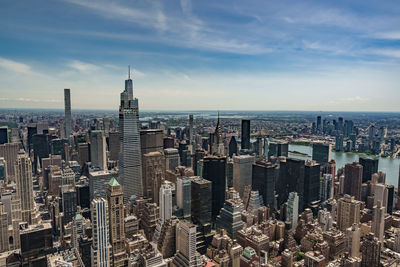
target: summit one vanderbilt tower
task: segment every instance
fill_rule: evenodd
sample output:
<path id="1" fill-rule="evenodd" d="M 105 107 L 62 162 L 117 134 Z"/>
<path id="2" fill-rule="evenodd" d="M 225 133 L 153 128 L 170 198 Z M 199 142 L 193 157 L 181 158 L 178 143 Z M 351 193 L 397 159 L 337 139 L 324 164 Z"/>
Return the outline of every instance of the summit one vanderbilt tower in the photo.
<path id="1" fill-rule="evenodd" d="M 133 97 L 133 82 L 130 78 L 130 68 L 129 70 L 129 76 L 127 80 L 125 80 L 125 89 L 121 94 L 121 100 L 119 112 L 119 122 L 120 144 L 119 175 L 119 183 L 123 186 L 124 202 L 127 202 L 132 195 L 139 197 L 143 196 L 142 169 L 139 127 L 139 118 L 138 99 Z"/>

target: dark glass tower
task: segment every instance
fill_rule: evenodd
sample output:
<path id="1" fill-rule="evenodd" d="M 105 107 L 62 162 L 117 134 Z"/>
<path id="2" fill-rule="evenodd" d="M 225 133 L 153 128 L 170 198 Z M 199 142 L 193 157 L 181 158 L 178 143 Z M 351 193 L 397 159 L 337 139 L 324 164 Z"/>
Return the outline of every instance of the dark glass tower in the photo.
<path id="1" fill-rule="evenodd" d="M 371 180 L 372 174 L 377 173 L 378 171 L 378 166 L 379 160 L 376 158 L 370 158 L 360 157 L 359 160 L 359 162 L 363 167 L 362 182 L 364 183 L 370 180 Z"/>
<path id="2" fill-rule="evenodd" d="M 212 218 L 214 221 L 223 206 L 225 201 L 226 179 L 226 156 L 208 156 L 203 159 L 203 178 L 212 182 Z"/>
<path id="3" fill-rule="evenodd" d="M 265 161 L 259 161 L 253 164 L 252 175 L 252 190 L 256 191 L 258 189 L 259 193 L 263 198 L 264 205 L 269 206 L 267 207 L 273 208 L 275 199 L 275 181 L 277 181 L 279 176 L 279 165 L 269 162 Z"/>
<path id="4" fill-rule="evenodd" d="M 241 127 L 241 149 L 250 149 L 250 120 L 242 120 Z"/>
<path id="5" fill-rule="evenodd" d="M 320 165 L 314 162 L 306 162 L 305 168 L 304 187 L 304 208 L 305 208 L 309 207 L 312 202 L 317 201 L 319 200 L 320 182 Z"/>

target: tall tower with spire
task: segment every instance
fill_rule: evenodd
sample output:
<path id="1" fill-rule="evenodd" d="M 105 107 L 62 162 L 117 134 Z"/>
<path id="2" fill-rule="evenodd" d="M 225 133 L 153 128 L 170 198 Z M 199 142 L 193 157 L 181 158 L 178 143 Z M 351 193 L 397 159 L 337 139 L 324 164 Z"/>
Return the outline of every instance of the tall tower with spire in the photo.
<path id="1" fill-rule="evenodd" d="M 143 196 L 142 167 L 140 143 L 139 124 L 139 114 L 138 99 L 133 97 L 133 82 L 130 76 L 130 66 L 129 68 L 128 78 L 125 82 L 125 90 L 121 93 L 121 97 L 119 113 L 119 123 L 120 145 L 119 174 L 119 183 L 123 186 L 124 202 L 127 202 L 132 195 L 140 197 Z"/>
<path id="2" fill-rule="evenodd" d="M 223 155 L 224 153 L 224 146 L 222 136 L 222 128 L 220 122 L 220 118 L 219 113 L 218 111 L 218 116 L 216 128 L 214 134 L 214 143 L 212 147 L 214 148 L 212 152 L 213 153 L 215 153 Z"/>

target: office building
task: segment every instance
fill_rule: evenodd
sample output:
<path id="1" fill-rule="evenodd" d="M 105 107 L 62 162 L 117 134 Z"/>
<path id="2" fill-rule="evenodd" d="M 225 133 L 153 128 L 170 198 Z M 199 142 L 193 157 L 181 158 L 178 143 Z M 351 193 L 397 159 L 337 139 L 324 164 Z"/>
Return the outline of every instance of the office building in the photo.
<path id="1" fill-rule="evenodd" d="M 203 225 L 207 224 L 211 222 L 212 208 L 212 182 L 202 178 L 198 177 L 192 177 L 191 180 L 191 211 L 192 219 L 194 223 Z"/>
<path id="2" fill-rule="evenodd" d="M 2 202 L 0 202 L 0 253 L 9 250 L 9 246 L 8 228 L 8 215 Z"/>
<path id="3" fill-rule="evenodd" d="M 159 197 L 160 217 L 160 223 L 163 224 L 165 220 L 170 219 L 171 219 L 172 215 L 172 188 L 170 184 L 169 183 L 166 183 L 162 184 L 159 190 Z"/>
<path id="4" fill-rule="evenodd" d="M 226 156 L 221 156 L 215 155 L 213 156 L 208 156 L 203 159 L 203 175 L 204 179 L 212 182 L 212 218 L 214 221 L 217 216 L 225 201 L 226 177 Z"/>
<path id="5" fill-rule="evenodd" d="M 377 158 L 372 158 L 360 157 L 359 160 L 360 165 L 364 166 L 363 167 L 362 182 L 364 183 L 370 180 L 371 180 L 373 174 L 377 173 L 378 171 L 379 159 Z"/>
<path id="6" fill-rule="evenodd" d="M 33 215 L 35 207 L 34 206 L 33 187 L 32 170 L 32 166 L 30 158 L 24 153 L 19 153 L 15 164 L 16 188 L 16 196 L 20 199 L 22 215 L 22 221 L 26 222 L 29 224 L 33 224 Z"/>
<path id="7" fill-rule="evenodd" d="M 238 193 L 243 197 L 244 189 L 246 185 L 248 185 L 252 184 L 252 166 L 254 162 L 254 156 L 248 155 L 242 155 L 238 156 L 234 156 L 233 159 L 233 186 Z"/>
<path id="8" fill-rule="evenodd" d="M 81 168 L 83 168 L 86 163 L 90 161 L 90 156 L 89 147 L 90 147 L 88 143 L 78 143 L 78 161 Z"/>
<path id="9" fill-rule="evenodd" d="M 357 162 L 352 162 L 354 163 L 349 163 L 345 165 L 345 169 L 344 188 L 344 193 L 355 197 L 356 200 L 361 200 L 361 190 L 363 171 L 363 166 Z"/>
<path id="10" fill-rule="evenodd" d="M 176 227 L 176 248 L 177 252 L 174 258 L 173 263 L 176 267 L 198 267 L 202 266 L 201 259 L 200 261 L 200 256 L 196 250 L 196 236 L 197 232 L 196 230 L 196 226 L 187 221 L 180 221 Z"/>
<path id="11" fill-rule="evenodd" d="M 71 102 L 70 89 L 64 89 L 64 96 L 65 114 L 65 118 L 64 123 L 65 121 L 65 128 L 64 126 L 65 132 L 65 136 L 67 139 L 71 135 L 72 129 L 72 125 L 71 106 Z"/>
<path id="12" fill-rule="evenodd" d="M 234 155 L 238 155 L 238 147 L 237 142 L 235 136 L 232 136 L 229 143 L 228 147 L 229 151 L 228 150 L 229 154 L 229 156 L 231 159 Z"/>
<path id="13" fill-rule="evenodd" d="M 278 157 L 285 156 L 283 157 L 288 157 L 288 145 L 290 145 L 286 142 L 270 142 L 268 146 L 268 158 L 272 157 L 271 156 Z"/>
<path id="14" fill-rule="evenodd" d="M 156 151 L 158 152 L 149 152 L 143 156 L 143 181 L 144 195 L 149 198 L 151 198 L 157 205 L 159 202 L 159 190 L 161 185 L 165 178 L 165 160 L 164 156 L 162 152 Z"/>
<path id="15" fill-rule="evenodd" d="M 90 197 L 90 201 L 97 198 L 106 198 L 107 185 L 108 183 L 113 177 L 117 177 L 117 172 L 113 171 L 92 171 L 94 172 L 89 172 L 89 181 Z"/>
<path id="16" fill-rule="evenodd" d="M 18 153 L 21 148 L 21 144 L 19 143 L 6 143 L 4 144 L 0 144 L 0 158 L 4 158 L 5 162 L 6 160 L 8 180 L 13 180 L 15 175 L 15 170 L 14 165 L 17 159 L 17 157 Z"/>
<path id="17" fill-rule="evenodd" d="M 175 171 L 175 170 L 180 164 L 180 159 L 178 149 L 172 148 L 166 148 L 168 149 L 164 149 L 165 161 L 166 162 L 165 164 L 166 170 Z"/>
<path id="18" fill-rule="evenodd" d="M 244 209 L 244 205 L 237 192 L 234 192 L 233 198 L 226 200 L 223 207 L 220 212 L 216 219 L 216 226 L 221 229 L 225 229 L 227 233 L 230 238 L 235 239 L 236 237 L 236 232 L 243 228 L 244 223 L 241 219 L 241 214 Z"/>
<path id="19" fill-rule="evenodd" d="M 351 227 L 346 230 L 347 232 L 348 244 L 347 248 L 349 253 L 351 257 L 355 258 L 359 258 L 360 256 L 360 235 L 361 235 L 359 226 L 357 224 L 353 224 Z"/>
<path id="20" fill-rule="evenodd" d="M 294 229 L 297 227 L 299 210 L 299 197 L 297 193 L 295 192 L 291 192 L 289 195 L 287 203 L 287 221 L 290 222 L 291 228 Z"/>
<path id="21" fill-rule="evenodd" d="M 163 131 L 160 129 L 147 129 L 143 130 L 139 130 L 140 136 L 141 153 L 143 155 L 147 154 L 151 152 L 161 152 L 164 150 L 163 145 Z"/>
<path id="22" fill-rule="evenodd" d="M 109 219 L 108 204 L 106 200 L 102 198 L 98 199 L 94 199 L 91 203 L 91 214 L 93 238 L 91 249 L 91 266 L 107 267 L 111 266 L 112 254 L 112 248 L 110 243 L 109 226 Z"/>
<path id="23" fill-rule="evenodd" d="M 119 183 L 125 185 L 123 186 L 124 194 L 124 202 L 126 202 L 134 195 L 139 197 L 143 196 L 144 192 L 142 177 L 142 164 L 140 139 L 139 128 L 139 110 L 138 99 L 133 97 L 133 82 L 130 78 L 130 73 L 128 78 L 125 82 L 125 89 L 121 94 L 121 99 L 119 113 L 119 123 L 120 145 L 119 174 Z"/>
<path id="24" fill-rule="evenodd" d="M 323 174 L 320 180 L 319 197 L 321 202 L 323 202 L 331 198 L 332 197 L 331 192 L 332 194 L 332 180 L 333 182 L 332 175 L 330 174 Z"/>
<path id="25" fill-rule="evenodd" d="M 250 148 L 250 120 L 242 120 L 241 125 L 241 148 L 242 150 L 246 149 L 249 150 Z"/>
<path id="26" fill-rule="evenodd" d="M 262 196 L 264 205 L 268 206 L 273 209 L 275 201 L 275 183 L 279 177 L 279 164 L 274 164 L 270 162 L 264 161 L 258 161 L 252 165 L 252 190 L 258 191 L 261 196 Z"/>
<path id="27" fill-rule="evenodd" d="M 62 185 L 60 188 L 61 195 L 62 199 L 63 222 L 64 225 L 72 221 L 76 213 L 77 209 L 77 194 L 74 186 L 72 185 Z"/>
<path id="28" fill-rule="evenodd" d="M 321 165 L 325 165 L 327 163 L 331 160 L 331 145 L 328 143 L 313 143 L 312 146 L 312 160 L 316 161 L 317 163 Z"/>
<path id="29" fill-rule="evenodd" d="M 361 255 L 362 253 L 361 267 L 365 267 L 380 266 L 380 262 L 382 243 L 375 237 L 373 233 L 367 233 L 366 238 L 363 242 L 361 246 Z"/>
<path id="30" fill-rule="evenodd" d="M 344 150 L 344 146 L 343 144 L 344 140 L 343 135 L 337 135 L 336 138 L 335 147 L 335 151 L 342 151 Z"/>
<path id="31" fill-rule="evenodd" d="M 3 144 L 8 143 L 9 140 L 8 135 L 8 127 L 6 126 L 1 126 L 0 129 L 0 144 Z"/>
<path id="32" fill-rule="evenodd" d="M 290 192 L 297 192 L 299 199 L 299 212 L 303 211 L 304 188 L 305 170 L 305 162 L 306 161 L 292 158 L 287 158 L 285 162 L 280 161 L 280 167 L 282 175 L 279 179 L 277 189 L 278 187 L 278 193 L 280 198 L 284 197 L 287 201 Z"/>
<path id="33" fill-rule="evenodd" d="M 311 207 L 312 203 L 319 200 L 320 188 L 320 164 L 319 164 L 314 161 L 308 161 L 305 163 L 304 180 L 304 193 L 303 204 L 304 204 L 303 208 Z"/>
<path id="34" fill-rule="evenodd" d="M 95 130 L 97 131 L 91 131 L 90 136 L 90 154 L 92 167 L 97 168 L 101 170 L 107 170 L 107 166 L 106 147 L 106 142 L 104 134 L 104 132 L 99 130 Z"/>
<path id="35" fill-rule="evenodd" d="M 356 200 L 355 199 L 354 197 L 349 195 L 345 195 L 344 197 L 338 200 L 337 207 L 337 226 L 341 231 L 345 231 L 346 229 L 350 227 L 354 224 L 359 224 L 360 222 L 360 212 L 361 202 Z"/>
<path id="36" fill-rule="evenodd" d="M 189 140 L 192 145 L 194 139 L 193 124 L 194 117 L 193 114 L 190 114 L 189 117 Z"/>
<path id="37" fill-rule="evenodd" d="M 184 219 L 185 218 L 190 218 L 191 214 L 191 200 L 192 202 L 191 193 L 191 179 L 184 177 L 179 177 L 177 179 L 176 186 L 176 190 L 177 206 L 181 209 L 182 209 Z"/>
<path id="38" fill-rule="evenodd" d="M 108 146 L 109 156 L 110 160 L 115 161 L 116 161 L 119 159 L 120 147 L 120 139 L 119 132 L 115 131 L 113 131 L 109 133 L 108 142 Z"/>
<path id="39" fill-rule="evenodd" d="M 118 182 L 114 176 L 107 184 L 107 200 L 108 206 L 109 222 L 110 242 L 112 247 L 113 265 L 115 267 L 124 266 L 124 261 L 126 257 L 125 252 L 125 231 L 124 216 L 123 191 L 122 187 Z"/>

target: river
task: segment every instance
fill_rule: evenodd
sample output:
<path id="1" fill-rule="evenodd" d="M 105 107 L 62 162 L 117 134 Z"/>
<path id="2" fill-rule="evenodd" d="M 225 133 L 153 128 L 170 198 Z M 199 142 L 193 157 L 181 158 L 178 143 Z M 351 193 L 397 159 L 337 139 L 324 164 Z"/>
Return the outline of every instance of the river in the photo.
<path id="1" fill-rule="evenodd" d="M 385 158 L 379 157 L 378 170 L 386 173 L 386 184 L 391 184 L 396 187 L 398 186 L 398 182 L 400 163 L 400 159 L 398 158 L 392 159 L 394 158 Z M 331 158 L 336 161 L 336 169 L 342 168 L 348 163 L 354 162 L 359 160 L 359 155 L 355 153 L 335 152 L 331 152 Z M 304 155 L 289 153 L 289 157 L 296 158 L 304 160 L 312 160 L 312 147 L 310 146 L 297 145 L 289 144 L 289 151 L 298 151 L 307 155 Z"/>

